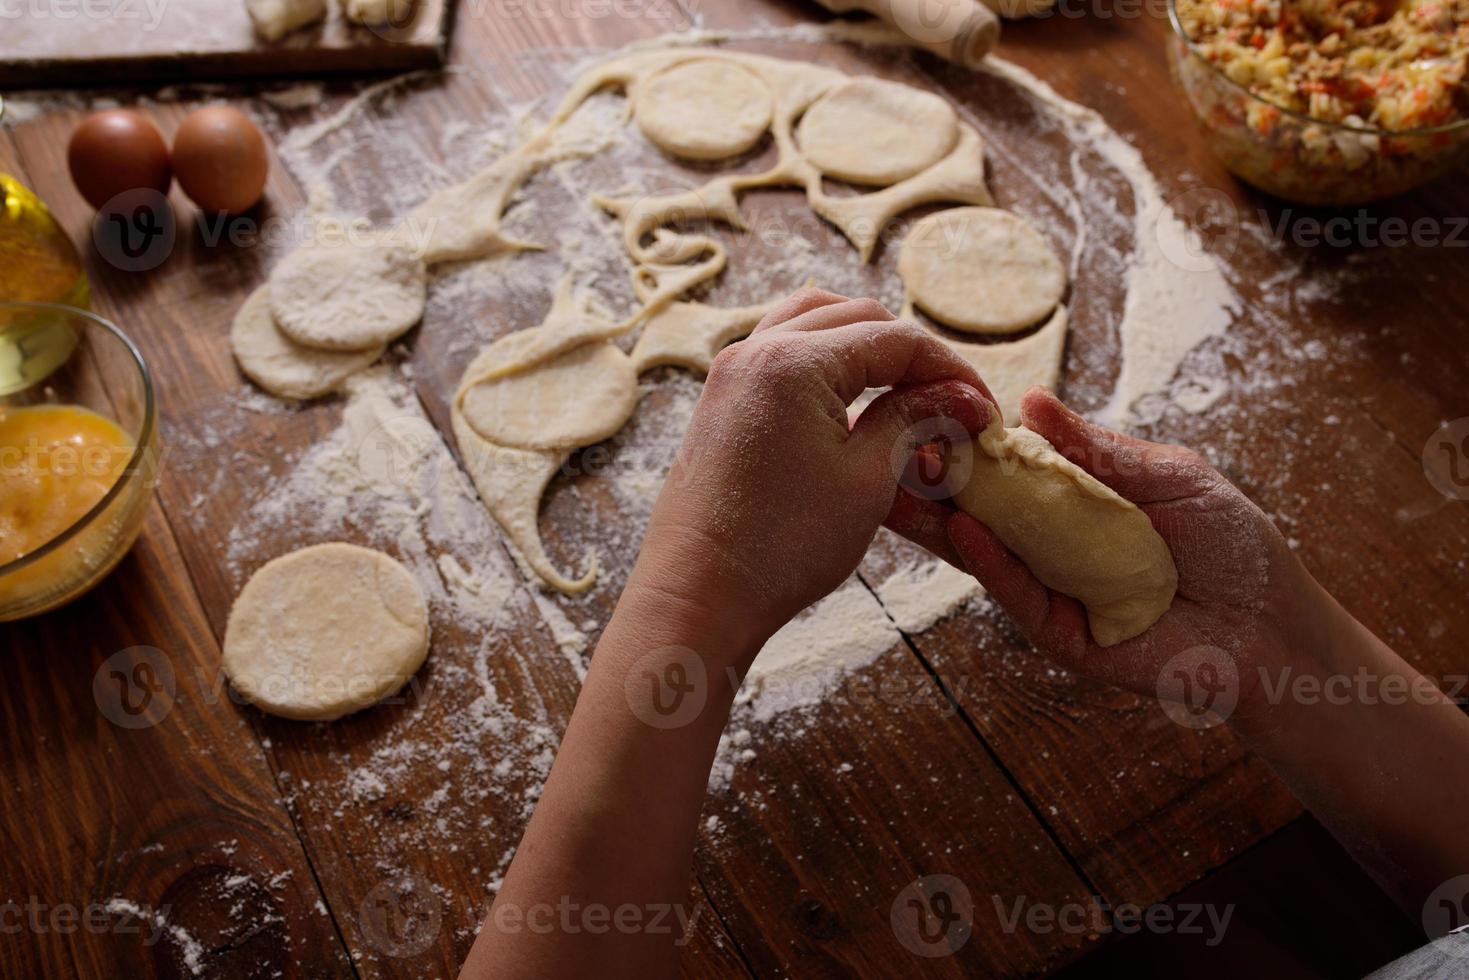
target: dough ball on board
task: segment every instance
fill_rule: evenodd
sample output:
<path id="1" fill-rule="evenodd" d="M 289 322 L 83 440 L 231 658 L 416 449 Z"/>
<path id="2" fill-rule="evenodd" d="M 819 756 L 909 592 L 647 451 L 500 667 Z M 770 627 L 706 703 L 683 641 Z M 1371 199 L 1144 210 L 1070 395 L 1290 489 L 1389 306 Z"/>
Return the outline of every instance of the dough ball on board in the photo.
<path id="1" fill-rule="evenodd" d="M 342 0 L 342 9 L 345 17 L 349 22 L 371 26 L 405 27 L 411 18 L 414 0 Z"/>
<path id="2" fill-rule="evenodd" d="M 245 0 L 247 11 L 257 34 L 265 40 L 273 42 L 296 30 L 323 19 L 327 13 L 327 0 Z"/>
<path id="3" fill-rule="evenodd" d="M 958 118 L 950 103 L 935 95 L 906 85 L 870 78 L 857 78 L 826 94 L 808 109 L 797 126 L 796 138 L 803 156 L 825 174 L 841 180 L 868 185 L 891 185 L 914 175 L 945 158 L 958 139 Z"/>
<path id="4" fill-rule="evenodd" d="M 328 350 L 361 351 L 376 348 L 404 334 L 422 318 L 426 295 L 426 266 L 416 252 L 409 247 L 379 240 L 305 244 L 285 256 L 272 272 L 269 282 L 270 305 L 276 324 L 287 337 L 305 346 Z"/>
<path id="5" fill-rule="evenodd" d="M 337 389 L 350 376 L 374 363 L 386 350 L 382 345 L 362 351 L 329 351 L 301 346 L 280 332 L 272 318 L 267 286 L 260 286 L 248 297 L 237 313 L 230 332 L 230 342 L 236 360 L 245 375 L 267 392 L 280 397 L 306 400 L 319 397 Z"/>
<path id="6" fill-rule="evenodd" d="M 637 372 L 630 358 L 612 343 L 598 342 L 584 345 L 520 372 L 471 386 L 463 396 L 461 413 L 480 436 L 498 445 L 522 449 L 567 449 L 590 445 L 611 437 L 623 426 L 636 408 L 638 397 Z"/>
<path id="7" fill-rule="evenodd" d="M 305 548 L 269 561 L 250 578 L 233 605 L 226 630 L 222 665 L 233 686 L 251 702 L 269 713 L 300 720 L 332 720 L 366 707 L 402 687 L 423 662 L 429 645 L 428 609 L 422 591 L 403 565 L 383 553 L 344 543 L 328 543 Z"/>
<path id="8" fill-rule="evenodd" d="M 1067 282 L 1066 270 L 1043 236 L 1025 219 L 998 208 L 970 207 L 939 211 L 918 221 L 907 234 L 898 259 L 898 272 L 913 303 L 939 322 L 956 330 L 985 334 L 1014 332 L 1034 325 L 1051 314 L 1062 298 Z"/>
<path id="9" fill-rule="evenodd" d="M 747 69 L 725 60 L 705 59 L 675 64 L 642 83 L 635 95 L 634 116 L 644 136 L 657 147 L 676 156 L 699 160 L 721 160 L 743 153 L 756 145 L 769 127 L 772 119 L 772 96 L 764 82 Z"/>

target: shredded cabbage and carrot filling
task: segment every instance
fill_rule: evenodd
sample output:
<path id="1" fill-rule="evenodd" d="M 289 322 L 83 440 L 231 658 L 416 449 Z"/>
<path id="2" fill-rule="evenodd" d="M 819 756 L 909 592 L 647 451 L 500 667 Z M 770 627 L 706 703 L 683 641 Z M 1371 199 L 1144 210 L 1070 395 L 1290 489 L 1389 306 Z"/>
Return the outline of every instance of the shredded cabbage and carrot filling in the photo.
<path id="1" fill-rule="evenodd" d="M 1435 127 L 1469 118 L 1469 0 L 1176 0 L 1180 23 L 1200 54 L 1230 78 L 1268 103 L 1328 122 L 1398 131 Z"/>

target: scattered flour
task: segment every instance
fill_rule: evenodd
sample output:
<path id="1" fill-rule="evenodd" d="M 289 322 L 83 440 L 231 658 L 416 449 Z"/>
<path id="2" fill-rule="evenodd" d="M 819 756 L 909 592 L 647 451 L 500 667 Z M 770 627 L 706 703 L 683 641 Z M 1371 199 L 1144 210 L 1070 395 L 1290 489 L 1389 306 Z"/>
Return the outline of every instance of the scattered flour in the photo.
<path id="1" fill-rule="evenodd" d="M 909 564 L 895 572 L 875 588 L 877 597 L 900 630 L 907 635 L 917 635 L 961 609 L 971 597 L 982 591 L 978 581 L 971 576 L 938 559 L 930 559 L 922 562 Z"/>
<path id="2" fill-rule="evenodd" d="M 204 971 L 204 959 L 206 952 L 202 944 L 183 928 L 168 922 L 164 913 L 120 897 L 112 897 L 105 904 L 105 910 L 112 914 L 129 916 L 151 923 L 155 930 L 166 932 L 177 944 L 184 966 L 192 976 L 201 976 Z"/>
<path id="3" fill-rule="evenodd" d="M 295 462 L 284 479 L 273 484 L 232 530 L 225 553 L 238 579 L 248 567 L 275 556 L 262 553 L 263 541 L 278 541 L 283 533 L 303 544 L 343 537 L 353 528 L 371 545 L 391 551 L 408 567 L 438 613 L 492 627 L 519 583 L 507 572 L 497 534 L 438 431 L 423 412 L 410 389 L 384 365 L 349 379 L 340 427 Z"/>
<path id="4" fill-rule="evenodd" d="M 410 701 L 385 736 L 351 750 L 334 748 L 310 792 L 281 773 L 293 805 L 370 811 L 419 807 L 434 820 L 372 819 L 373 831 L 390 847 L 419 847 L 427 829 L 451 846 L 469 834 L 490 834 L 508 846 L 498 864 L 482 873 L 495 889 L 513 854 L 520 827 L 495 825 L 490 810 L 529 817 L 560 741 L 556 715 L 534 694 L 537 670 L 515 646 L 510 612 L 538 618 L 580 681 L 594 620 L 569 600 L 527 589 L 503 550 L 501 536 L 407 383 L 407 365 L 384 364 L 349 383 L 337 427 L 296 459 L 239 520 L 225 545 L 229 567 L 238 582 L 285 539 L 300 545 L 341 537 L 384 548 L 404 561 L 429 596 L 434 615 L 469 624 L 478 644 L 435 648 L 427 668 L 452 709 Z M 1197 250 L 1138 152 L 1093 112 L 1066 100 L 1017 66 L 995 61 L 990 72 L 1026 93 L 1078 146 L 1036 184 L 1060 187 L 1041 222 L 1068 247 L 1077 279 L 1126 281 L 1127 295 L 1119 328 L 1123 365 L 1106 412 L 1133 416 L 1140 398 L 1162 392 L 1187 411 L 1205 411 L 1228 392 L 1228 382 L 1207 372 L 1177 380 L 1187 353 L 1230 326 L 1238 301 L 1216 266 Z M 505 217 L 508 232 L 545 244 L 545 250 L 436 269 L 424 329 L 412 342 L 421 356 L 429 343 L 434 363 L 458 367 L 493 337 L 539 322 L 552 286 L 569 269 L 613 311 L 629 307 L 628 265 L 615 223 L 586 202 L 590 191 L 669 190 L 668 182 L 702 183 L 707 173 L 682 173 L 622 131 L 622 101 L 611 94 L 589 102 L 571 137 L 597 158 L 559 163 L 529 180 Z M 837 694 L 846 677 L 896 649 L 908 657 L 902 642 L 968 605 L 981 591 L 972 579 L 933 558 L 905 564 L 873 588 L 856 576 L 773 637 L 747 678 L 710 778 L 716 789 L 763 746 L 799 733 L 804 712 Z M 307 187 L 332 189 L 317 203 L 382 222 L 411 208 L 434 190 L 465 178 L 513 146 L 542 106 L 523 106 L 440 128 L 437 147 L 402 101 L 433 95 L 414 73 L 364 88 L 322 120 L 292 127 L 289 113 L 266 113 L 283 161 Z M 701 387 L 687 372 L 664 372 L 643 378 L 647 407 L 607 445 L 606 460 L 584 454 L 582 474 L 556 479 L 563 491 L 602 494 L 618 515 L 569 534 L 568 548 L 592 543 L 618 556 L 605 588 L 619 588 Z M 778 231 L 785 235 L 781 263 L 746 261 L 732 244 L 730 266 L 702 299 L 720 305 L 757 302 L 813 279 L 826 288 L 871 294 L 896 307 L 901 297 L 890 246 L 864 267 L 848 243 L 804 207 L 783 207 Z M 1135 197 L 1127 252 L 1099 257 L 1091 235 L 1096 214 L 1078 203 L 1093 179 L 1081 151 L 1117 170 Z M 249 389 L 233 407 L 256 415 L 292 412 L 294 407 Z M 279 110 L 319 104 L 321 93 L 286 89 L 266 99 Z M 229 438 L 216 439 L 222 480 L 241 476 Z M 790 40 L 829 40 L 831 34 L 801 29 L 760 34 Z M 750 195 L 752 217 L 770 216 L 771 193 Z M 999 134 L 991 142 L 997 154 L 1027 149 Z M 680 40 L 703 44 L 731 36 L 694 33 Z M 372 183 L 378 169 L 395 174 L 392 182 Z M 377 161 L 375 168 L 355 166 L 359 154 Z"/>
<path id="5" fill-rule="evenodd" d="M 846 675 L 869 664 L 901 642 L 901 634 L 870 590 L 854 578 L 792 620 L 768 641 L 746 677 L 736 703 L 749 706 L 752 720 L 764 723 L 793 708 L 815 706 L 839 684 Z"/>

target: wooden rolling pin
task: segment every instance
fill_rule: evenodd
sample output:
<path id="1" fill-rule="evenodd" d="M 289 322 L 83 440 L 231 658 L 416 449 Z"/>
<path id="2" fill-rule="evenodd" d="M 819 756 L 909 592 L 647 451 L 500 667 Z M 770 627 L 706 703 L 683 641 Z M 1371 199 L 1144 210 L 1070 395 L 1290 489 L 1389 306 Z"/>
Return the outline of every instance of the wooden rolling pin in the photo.
<path id="1" fill-rule="evenodd" d="M 833 13 L 843 14 L 856 10 L 872 14 L 893 27 L 922 47 L 964 67 L 977 67 L 999 41 L 1000 23 L 993 9 L 978 0 L 816 0 Z"/>

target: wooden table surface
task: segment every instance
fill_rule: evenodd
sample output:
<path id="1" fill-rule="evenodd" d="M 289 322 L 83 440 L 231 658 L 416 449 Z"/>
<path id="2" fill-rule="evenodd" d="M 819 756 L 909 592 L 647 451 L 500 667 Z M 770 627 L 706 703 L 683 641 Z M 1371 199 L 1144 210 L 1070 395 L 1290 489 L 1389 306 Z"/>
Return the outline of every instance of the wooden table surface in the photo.
<path id="1" fill-rule="evenodd" d="M 208 245 L 187 225 L 169 261 L 147 275 L 117 271 L 87 248 L 98 309 L 132 334 L 156 374 L 168 456 L 144 535 L 118 570 L 88 597 L 54 614 L 0 628 L 7 677 L 0 690 L 5 840 L 0 862 L 5 899 L 37 906 L 40 925 L 0 936 L 0 971 L 7 976 L 452 976 L 527 818 L 551 746 L 524 745 L 529 732 L 563 727 L 577 696 L 577 672 L 543 621 L 544 601 L 519 577 L 506 613 L 517 625 L 486 651 L 462 623 L 436 616 L 433 653 L 408 698 L 326 726 L 284 722 L 232 701 L 219 671 L 220 644 L 231 603 L 246 574 L 223 557 L 239 520 L 341 416 L 340 398 L 292 411 L 250 411 L 226 342 L 231 315 L 285 247 Z M 1055 971 L 1107 940 L 1091 931 L 1004 928 L 996 906 L 1162 902 L 1298 816 L 1299 803 L 1224 727 L 1197 732 L 1170 722 L 1155 703 L 1073 677 L 1036 658 L 989 604 L 978 601 L 864 668 L 864 683 L 927 695 L 834 704 L 806 713 L 797 736 L 750 727 L 756 757 L 710 798 L 688 902 L 700 911 L 683 963 L 691 976 L 1030 975 Z M 1306 563 L 1355 614 L 1432 676 L 1467 669 L 1469 509 L 1438 494 L 1423 476 L 1420 453 L 1439 423 L 1469 413 L 1462 328 L 1469 311 L 1464 251 L 1454 247 L 1314 247 L 1267 230 L 1318 213 L 1283 207 L 1239 187 L 1208 158 L 1165 65 L 1165 21 L 1106 1 L 1084 15 L 1007 26 L 1001 53 L 1102 114 L 1137 145 L 1170 197 L 1198 187 L 1222 188 L 1240 207 L 1243 231 L 1218 247 L 1245 307 L 1222 360 L 1237 386 L 1213 413 L 1169 413 L 1147 432 L 1202 448 L 1280 524 Z M 717 5 L 651 0 L 636 7 L 587 3 L 461 7 L 448 73 L 411 79 L 392 101 L 352 115 L 323 135 L 329 150 L 379 130 L 436 160 L 445 126 L 494 118 L 564 91 L 566 66 L 595 52 L 692 25 L 733 29 L 820 19 L 814 7 L 767 0 Z M 0 132 L 0 166 L 38 191 L 78 242 L 88 242 L 90 215 L 65 176 L 64 146 L 81 106 L 51 111 Z M 889 917 L 901 890 L 923 875 L 954 875 L 974 897 L 974 932 L 954 956 L 920 959 L 901 945 Z M 174 679 L 170 711 L 153 727 L 125 729 L 100 711 L 92 680 L 110 657 L 141 646 L 161 650 Z M 846 45 L 743 40 L 741 48 L 812 58 L 933 87 L 985 122 L 972 78 L 925 55 L 894 57 Z M 601 527 L 620 528 L 618 506 L 592 473 L 553 485 L 541 518 L 551 552 L 569 566 Z M 447 396 L 463 365 L 433 314 L 402 355 L 423 411 L 447 434 Z M 634 555 L 635 536 L 617 529 L 596 591 L 568 607 L 576 625 L 605 623 Z M 357 88 L 334 82 L 321 105 L 282 112 L 240 88 L 223 92 L 270 122 L 273 139 L 331 116 Z M 1427 219 L 1469 214 L 1469 189 L 1452 179 L 1365 213 Z M 290 216 L 306 206 L 300 175 L 274 167 L 264 215 Z M 1075 358 L 1083 340 L 1106 352 L 1104 316 L 1078 322 L 1062 391 L 1099 366 Z M 868 587 L 913 556 L 909 546 L 883 534 L 860 573 Z M 357 154 L 337 175 L 360 199 L 393 183 Z M 167 133 L 193 105 L 222 93 L 190 90 L 147 106 Z M 107 928 L 62 928 L 47 910 L 107 908 Z M 154 942 L 125 925 L 129 907 L 157 911 L 169 925 Z M 994 162 L 1001 201 L 1034 179 Z M 491 694 L 510 724 L 465 728 Z M 403 760 L 386 786 L 360 785 L 396 749 Z M 284 533 L 261 546 L 259 560 L 311 541 Z M 231 419 L 226 444 L 202 451 L 220 418 Z M 634 427 L 667 402 L 656 384 Z M 1289 316 L 1259 316 L 1287 290 Z M 514 763 L 485 791 L 488 769 L 504 758 Z M 496 307 L 462 311 L 493 321 Z"/>

